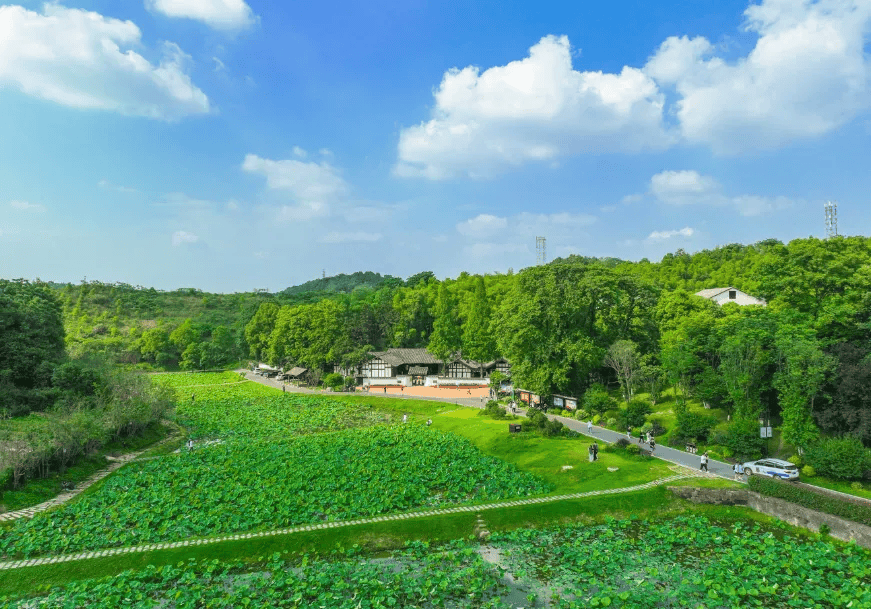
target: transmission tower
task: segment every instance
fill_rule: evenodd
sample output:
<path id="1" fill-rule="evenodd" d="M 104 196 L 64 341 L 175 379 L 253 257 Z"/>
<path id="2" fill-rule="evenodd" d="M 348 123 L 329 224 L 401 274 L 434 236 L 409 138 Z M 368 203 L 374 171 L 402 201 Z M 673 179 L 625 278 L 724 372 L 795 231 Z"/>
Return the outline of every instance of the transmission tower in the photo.
<path id="1" fill-rule="evenodd" d="M 546 264 L 547 260 L 546 253 L 546 237 L 540 236 L 536 238 L 537 264 L 538 265 Z"/>
<path id="2" fill-rule="evenodd" d="M 825 214 L 826 238 L 830 238 L 838 236 L 837 225 L 837 203 L 828 200 L 824 205 Z"/>

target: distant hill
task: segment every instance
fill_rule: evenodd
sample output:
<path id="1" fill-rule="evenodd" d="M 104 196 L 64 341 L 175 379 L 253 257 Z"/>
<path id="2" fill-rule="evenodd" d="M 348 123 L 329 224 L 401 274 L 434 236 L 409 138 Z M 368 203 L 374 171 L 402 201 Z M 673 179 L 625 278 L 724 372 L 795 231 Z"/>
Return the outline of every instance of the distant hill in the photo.
<path id="1" fill-rule="evenodd" d="M 312 280 L 300 285 L 289 287 L 279 293 L 286 296 L 301 294 L 308 292 L 322 292 L 349 293 L 359 287 L 370 288 L 375 288 L 386 281 L 403 283 L 401 279 L 388 275 L 383 275 L 368 270 L 367 272 L 357 272 L 350 274 L 341 274 L 334 276 Z"/>

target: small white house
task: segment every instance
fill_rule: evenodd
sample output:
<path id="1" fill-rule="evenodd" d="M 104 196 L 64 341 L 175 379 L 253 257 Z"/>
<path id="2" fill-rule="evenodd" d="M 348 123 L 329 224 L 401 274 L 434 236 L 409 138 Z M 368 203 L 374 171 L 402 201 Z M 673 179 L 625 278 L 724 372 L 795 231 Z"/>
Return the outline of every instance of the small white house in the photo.
<path id="1" fill-rule="evenodd" d="M 724 304 L 732 302 L 741 306 L 752 305 L 757 305 L 766 306 L 766 301 L 752 296 L 734 287 L 725 287 L 723 288 L 712 288 L 699 291 L 696 295 L 711 300 L 721 306 Z"/>

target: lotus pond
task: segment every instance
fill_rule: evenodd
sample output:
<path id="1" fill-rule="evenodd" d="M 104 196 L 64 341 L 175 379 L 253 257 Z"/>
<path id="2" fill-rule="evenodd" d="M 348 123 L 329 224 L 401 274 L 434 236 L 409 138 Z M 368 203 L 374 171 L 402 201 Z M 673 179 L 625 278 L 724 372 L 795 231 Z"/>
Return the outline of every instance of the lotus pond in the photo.
<path id="1" fill-rule="evenodd" d="M 640 608 L 685 607 L 711 609 L 741 607 L 804 608 L 871 608 L 871 553 L 863 549 L 794 537 L 786 527 L 771 528 L 739 521 L 714 522 L 695 514 L 657 522 L 622 520 L 595 526 L 574 525 L 540 530 L 526 529 L 495 535 L 483 545 L 465 539 L 434 547 L 418 542 L 384 557 L 363 556 L 357 550 L 339 551 L 328 557 L 286 557 L 276 554 L 253 565 L 207 561 L 129 571 L 108 579 L 72 583 L 27 600 L 8 598 L 0 600 L 0 609 L 25 606 L 111 608 L 124 606 L 177 608 L 188 607 L 240 607 L 244 606 L 349 608 L 368 607 L 436 608 L 603 607 Z"/>
<path id="2" fill-rule="evenodd" d="M 152 382 L 174 389 L 177 401 L 176 415 L 179 423 L 186 427 L 193 438 L 210 437 L 278 437 L 379 424 L 389 420 L 389 415 L 367 405 L 357 404 L 353 406 L 321 396 L 283 393 L 251 381 L 240 381 L 239 374 L 231 373 L 173 374 L 152 375 Z"/>
<path id="3" fill-rule="evenodd" d="M 10 529 L 0 533 L 0 553 L 12 556 L 36 556 L 171 540 L 371 516 L 442 505 L 488 501 L 543 494 L 553 490 L 550 484 L 505 462 L 482 453 L 467 439 L 418 424 L 373 427 L 266 441 L 232 440 L 133 464 L 110 476 L 100 488 L 59 509 L 38 514 L 31 520 L 20 520 Z"/>

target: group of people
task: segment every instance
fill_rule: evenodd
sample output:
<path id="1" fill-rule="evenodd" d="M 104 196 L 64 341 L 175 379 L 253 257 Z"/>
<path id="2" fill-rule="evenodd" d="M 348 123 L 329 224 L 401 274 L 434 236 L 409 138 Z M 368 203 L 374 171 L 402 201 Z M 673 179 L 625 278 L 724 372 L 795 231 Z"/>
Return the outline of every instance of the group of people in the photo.
<path id="1" fill-rule="evenodd" d="M 588 447 L 589 459 L 590 462 L 597 461 L 598 457 L 599 448 L 597 443 L 594 442 Z"/>

